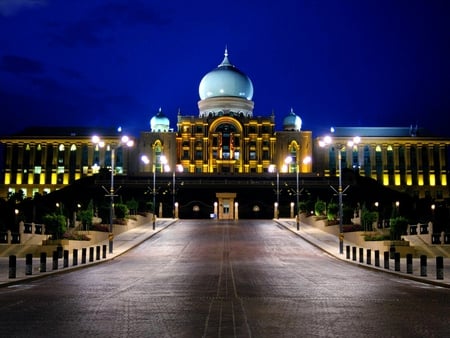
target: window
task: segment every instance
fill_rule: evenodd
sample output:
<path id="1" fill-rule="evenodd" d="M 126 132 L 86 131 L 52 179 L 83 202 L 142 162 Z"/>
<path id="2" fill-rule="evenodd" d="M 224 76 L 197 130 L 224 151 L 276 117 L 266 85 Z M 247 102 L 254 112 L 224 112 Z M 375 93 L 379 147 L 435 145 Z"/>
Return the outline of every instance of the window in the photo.
<path id="1" fill-rule="evenodd" d="M 366 177 L 371 177 L 371 164 L 370 153 L 370 149 L 368 145 L 367 144 L 364 148 L 364 173 Z"/>
<path id="2" fill-rule="evenodd" d="M 376 150 L 375 157 L 376 166 L 377 180 L 381 183 L 383 183 L 383 170 L 382 153 L 381 148 L 380 146 L 376 146 L 375 152 Z"/>

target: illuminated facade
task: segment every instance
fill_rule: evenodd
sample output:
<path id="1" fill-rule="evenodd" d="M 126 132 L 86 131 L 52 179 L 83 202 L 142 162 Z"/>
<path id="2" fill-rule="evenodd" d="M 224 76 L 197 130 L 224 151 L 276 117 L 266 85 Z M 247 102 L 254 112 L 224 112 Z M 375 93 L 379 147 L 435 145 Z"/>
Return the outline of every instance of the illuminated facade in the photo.
<path id="1" fill-rule="evenodd" d="M 9 193 L 16 193 L 21 189 L 26 197 L 32 197 L 36 193 L 45 194 L 71 184 L 78 179 L 98 173 L 101 167 L 111 167 L 111 149 L 118 145 L 120 133 L 115 130 L 105 128 L 47 127 L 29 128 L 19 135 L 10 136 L 0 139 L 3 146 L 3 160 L 2 181 L 0 187 L 0 193 L 3 198 L 7 197 Z M 126 174 L 129 161 L 129 151 L 125 148 L 118 148 L 115 159 L 115 173 Z M 104 147 L 92 142 L 92 135 L 101 135 L 104 142 Z"/>
<path id="2" fill-rule="evenodd" d="M 450 139 L 426 136 L 422 130 L 414 128 L 360 128 L 336 128 L 333 137 L 333 144 L 324 148 L 319 146 L 320 138 L 316 138 L 314 148 L 315 167 L 319 174 L 326 176 L 340 175 L 337 171 L 338 152 L 341 151 L 342 168 L 351 168 L 362 176 L 371 178 L 379 182 L 383 185 L 407 193 L 412 196 L 423 198 L 428 197 L 439 200 L 449 197 L 448 181 L 449 177 Z M 359 136 L 361 140 L 360 144 L 355 144 L 349 147 L 345 144 L 355 136 Z"/>
<path id="3" fill-rule="evenodd" d="M 111 168 L 111 148 L 116 149 L 115 173 L 138 177 L 149 176 L 153 172 L 182 172 L 193 177 L 220 175 L 224 177 L 241 175 L 247 177 L 299 172 L 305 177 L 332 177 L 338 175 L 338 152 L 341 148 L 342 168 L 352 168 L 362 176 L 373 178 L 384 185 L 420 197 L 430 196 L 435 199 L 449 198 L 448 171 L 450 140 L 422 135 L 420 130 L 406 128 L 337 128 L 334 134 L 334 144 L 324 149 L 318 146 L 319 137 L 313 139 L 312 131 L 302 131 L 302 120 L 292 110 L 286 114 L 281 130 L 276 130 L 274 113 L 263 116 L 254 116 L 253 85 L 250 78 L 230 63 L 226 50 L 224 59 L 218 66 L 203 77 L 199 86 L 198 116 L 188 116 L 178 112 L 175 130 L 170 127 L 170 122 L 161 109 L 150 119 L 150 130 L 141 132 L 132 149 L 118 147 L 119 134 L 116 130 L 101 128 L 31 128 L 18 135 L 4 137 L 0 140 L 3 146 L 3 162 L 0 189 L 1 197 L 22 190 L 26 196 L 53 191 L 72 183 L 77 179 L 97 173 L 101 167 Z M 361 137 L 361 143 L 353 146 L 340 148 L 339 144 L 345 145 L 347 139 L 357 135 Z M 103 148 L 91 141 L 94 134 L 100 135 L 106 144 Z M 144 154 L 151 160 L 145 164 L 140 159 Z M 304 163 L 305 158 L 311 158 L 312 162 Z"/>

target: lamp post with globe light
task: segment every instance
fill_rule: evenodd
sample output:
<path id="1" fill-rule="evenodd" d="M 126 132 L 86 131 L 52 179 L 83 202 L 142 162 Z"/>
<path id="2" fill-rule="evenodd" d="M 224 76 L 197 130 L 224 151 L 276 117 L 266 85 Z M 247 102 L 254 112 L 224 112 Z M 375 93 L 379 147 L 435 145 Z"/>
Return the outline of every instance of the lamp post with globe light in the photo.
<path id="1" fill-rule="evenodd" d="M 296 222 L 297 230 L 301 229 L 300 228 L 300 220 L 299 199 L 300 194 L 299 185 L 299 175 L 300 167 L 298 163 L 298 162 L 295 163 L 296 173 L 296 213 L 297 211 L 296 218 Z M 301 163 L 305 165 L 310 163 L 312 159 L 311 158 L 310 156 L 306 156 Z M 293 159 L 291 156 L 288 156 L 285 161 L 286 164 L 289 165 L 292 163 Z"/>
<path id="2" fill-rule="evenodd" d="M 156 172 L 154 164 L 152 167 L 153 175 L 153 187 L 152 191 L 153 197 L 153 207 L 152 224 L 153 230 L 155 230 L 156 224 Z M 144 164 L 148 165 L 150 162 L 150 160 L 147 155 L 143 155 L 141 156 L 141 160 Z"/>
<path id="3" fill-rule="evenodd" d="M 345 189 L 343 189 L 342 184 L 342 156 L 341 152 L 345 149 L 345 144 L 337 143 L 333 143 L 333 140 L 331 136 L 328 135 L 323 138 L 324 139 L 319 141 L 319 147 L 326 147 L 334 144 L 338 150 L 338 169 L 339 173 L 338 180 L 338 188 L 337 192 L 339 201 L 339 253 L 343 255 L 343 243 L 344 239 L 343 224 L 343 194 L 348 187 Z M 346 146 L 352 147 L 360 142 L 361 140 L 359 136 L 357 136 L 347 142 Z M 332 127 L 332 133 L 334 130 Z"/>
<path id="4" fill-rule="evenodd" d="M 112 144 L 110 148 L 111 154 L 111 168 L 110 187 L 109 192 L 106 188 L 107 193 L 109 194 L 105 195 L 110 198 L 110 216 L 109 237 L 108 235 L 109 241 L 109 253 L 113 253 L 113 229 L 114 207 L 114 197 L 116 196 L 115 191 L 114 185 L 115 163 L 115 153 L 117 149 L 123 146 L 131 147 L 134 145 L 134 141 L 128 136 L 125 135 L 120 138 L 119 143 L 114 147 Z M 96 135 L 92 137 L 92 142 L 99 145 L 100 147 L 104 147 L 105 143 L 100 137 Z"/>

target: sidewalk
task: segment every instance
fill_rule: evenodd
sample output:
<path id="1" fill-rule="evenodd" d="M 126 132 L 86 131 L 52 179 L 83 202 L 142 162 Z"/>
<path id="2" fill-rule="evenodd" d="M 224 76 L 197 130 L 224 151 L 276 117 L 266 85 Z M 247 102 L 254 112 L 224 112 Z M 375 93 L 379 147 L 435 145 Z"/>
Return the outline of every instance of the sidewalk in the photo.
<path id="1" fill-rule="evenodd" d="M 376 267 L 374 261 L 374 254 L 372 250 L 371 264 L 366 264 L 366 249 L 364 248 L 364 263 L 359 263 L 359 248 L 358 246 L 356 261 L 351 254 L 349 259 L 347 259 L 346 250 L 346 245 L 355 246 L 355 244 L 346 242 L 344 237 L 344 254 L 339 254 L 339 241 L 337 237 L 321 230 L 313 226 L 300 222 L 300 231 L 297 231 L 296 225 L 296 221 L 292 219 L 279 219 L 275 221 L 320 249 L 337 258 L 362 267 L 376 270 L 413 280 L 443 287 L 450 288 L 450 259 L 444 258 L 443 280 L 437 279 L 436 268 L 436 260 L 434 256 L 427 259 L 427 277 L 420 276 L 420 258 L 413 258 L 413 274 L 407 274 L 406 258 L 401 258 L 400 263 L 400 271 L 395 271 L 394 259 L 389 259 L 389 269 L 384 269 L 384 255 L 380 251 L 380 267 Z"/>
<path id="2" fill-rule="evenodd" d="M 53 258 L 47 256 L 46 272 L 40 272 L 40 257 L 33 257 L 31 275 L 26 274 L 26 258 L 17 258 L 16 263 L 16 278 L 9 278 L 9 257 L 0 257 L 0 287 L 9 286 L 25 280 L 41 278 L 56 273 L 61 273 L 85 267 L 90 265 L 97 264 L 116 258 L 169 226 L 177 220 L 171 219 L 158 218 L 155 230 L 153 230 L 153 224 L 150 222 L 139 226 L 115 236 L 113 243 L 113 254 L 107 253 L 106 258 L 102 258 L 102 251 L 97 258 L 97 246 L 102 248 L 104 244 L 108 248 L 108 241 L 93 245 L 88 248 L 86 263 L 82 264 L 81 257 L 81 250 L 79 250 L 78 257 L 78 264 L 73 267 L 73 253 L 69 252 L 68 266 L 64 268 L 64 262 L 62 258 L 58 259 L 58 269 L 53 269 Z M 94 253 L 92 261 L 89 260 L 89 248 L 94 248 Z"/>

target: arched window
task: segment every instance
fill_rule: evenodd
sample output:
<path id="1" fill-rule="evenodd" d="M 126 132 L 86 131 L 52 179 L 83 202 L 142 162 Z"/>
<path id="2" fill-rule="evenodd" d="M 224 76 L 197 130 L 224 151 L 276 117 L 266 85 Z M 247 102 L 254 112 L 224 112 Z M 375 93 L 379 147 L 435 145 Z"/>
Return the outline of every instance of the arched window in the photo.
<path id="1" fill-rule="evenodd" d="M 383 168 L 382 155 L 382 151 L 381 146 L 377 145 L 375 151 L 375 160 L 377 180 L 382 183 L 383 183 Z"/>
<path id="2" fill-rule="evenodd" d="M 371 163 L 370 152 L 370 148 L 367 144 L 364 148 L 364 175 L 367 177 L 371 177 Z"/>

